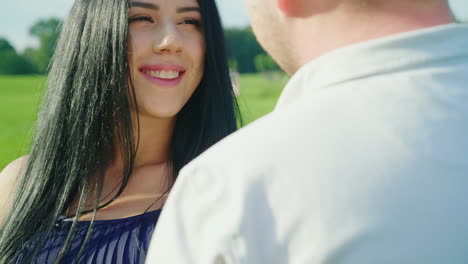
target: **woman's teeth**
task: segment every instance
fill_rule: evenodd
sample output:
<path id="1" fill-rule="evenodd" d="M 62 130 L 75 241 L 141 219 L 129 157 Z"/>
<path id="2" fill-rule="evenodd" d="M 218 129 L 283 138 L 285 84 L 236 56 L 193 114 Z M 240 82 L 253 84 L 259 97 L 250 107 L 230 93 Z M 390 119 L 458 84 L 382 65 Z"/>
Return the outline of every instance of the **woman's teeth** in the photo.
<path id="1" fill-rule="evenodd" d="M 168 71 L 165 70 L 161 71 L 142 71 L 146 74 L 152 77 L 163 79 L 175 79 L 179 77 L 180 73 L 179 71 Z"/>

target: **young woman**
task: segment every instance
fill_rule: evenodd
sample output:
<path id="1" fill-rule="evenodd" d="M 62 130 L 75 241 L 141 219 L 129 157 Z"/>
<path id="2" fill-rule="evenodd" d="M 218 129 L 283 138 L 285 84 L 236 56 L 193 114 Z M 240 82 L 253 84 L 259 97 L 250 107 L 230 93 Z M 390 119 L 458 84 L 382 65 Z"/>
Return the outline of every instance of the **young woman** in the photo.
<path id="1" fill-rule="evenodd" d="M 215 0 L 76 0 L 69 16 L 64 24 L 49 73 L 48 87 L 29 156 L 18 159 L 5 168 L 0 177 L 0 241 L 0 263 L 143 263 L 150 238 L 166 196 L 182 167 L 206 149 L 236 129 L 238 109 L 232 90 L 224 47 L 224 39 Z"/>

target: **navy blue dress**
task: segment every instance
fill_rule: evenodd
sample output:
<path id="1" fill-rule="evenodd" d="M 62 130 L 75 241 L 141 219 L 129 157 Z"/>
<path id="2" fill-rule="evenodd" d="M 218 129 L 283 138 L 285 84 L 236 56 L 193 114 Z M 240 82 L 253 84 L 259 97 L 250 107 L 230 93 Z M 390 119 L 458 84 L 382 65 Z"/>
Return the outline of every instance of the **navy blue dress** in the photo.
<path id="1" fill-rule="evenodd" d="M 150 240 L 161 211 L 159 210 L 127 218 L 111 220 L 102 220 L 94 221 L 93 230 L 84 251 L 78 261 L 79 264 L 137 264 L 144 263 Z M 38 256 L 32 263 L 43 264 L 55 263 L 54 262 L 59 252 L 67 235 L 67 231 L 73 222 L 59 219 L 51 238 L 47 242 L 45 246 Z M 78 224 L 78 230 L 71 246 L 67 252 L 61 263 L 72 263 L 77 255 L 90 223 L 87 221 L 80 221 Z M 30 248 L 27 243 L 15 263 L 24 263 L 24 255 Z M 33 238 L 28 244 L 35 243 Z"/>

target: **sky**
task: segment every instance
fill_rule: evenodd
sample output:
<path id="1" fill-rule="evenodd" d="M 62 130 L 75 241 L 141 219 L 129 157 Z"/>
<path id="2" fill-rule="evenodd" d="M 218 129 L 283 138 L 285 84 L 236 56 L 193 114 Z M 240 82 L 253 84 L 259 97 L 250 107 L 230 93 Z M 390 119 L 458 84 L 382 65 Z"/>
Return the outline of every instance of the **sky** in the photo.
<path id="1" fill-rule="evenodd" d="M 29 28 L 37 21 L 44 18 L 48 18 L 53 16 L 61 18 L 65 18 L 74 0 L 42 0 L 38 1 L 24 0 L 3 0 L 2 7 L 0 10 L 0 37 L 6 37 L 19 52 L 30 46 L 35 46 L 38 44 L 36 40 L 30 37 L 28 33 Z M 226 27 L 244 27 L 249 25 L 249 22 L 245 5 L 245 0 L 216 0 L 222 16 L 223 22 Z M 450 0 L 452 8 L 456 16 L 463 20 L 468 20 L 468 0 Z"/>

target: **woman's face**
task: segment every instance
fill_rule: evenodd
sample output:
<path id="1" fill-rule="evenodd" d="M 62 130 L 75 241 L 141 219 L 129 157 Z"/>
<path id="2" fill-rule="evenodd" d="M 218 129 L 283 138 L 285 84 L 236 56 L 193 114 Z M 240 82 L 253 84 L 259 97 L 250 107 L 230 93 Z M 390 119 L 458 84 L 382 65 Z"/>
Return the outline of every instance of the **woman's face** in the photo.
<path id="1" fill-rule="evenodd" d="M 129 19 L 129 62 L 138 106 L 139 114 L 159 118 L 174 118 L 191 97 L 202 78 L 204 70 L 205 42 L 201 26 L 202 20 L 199 3 L 195 0 L 130 0 Z"/>

